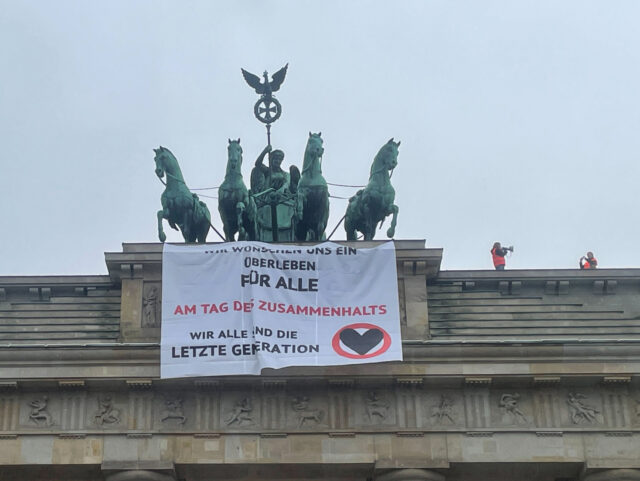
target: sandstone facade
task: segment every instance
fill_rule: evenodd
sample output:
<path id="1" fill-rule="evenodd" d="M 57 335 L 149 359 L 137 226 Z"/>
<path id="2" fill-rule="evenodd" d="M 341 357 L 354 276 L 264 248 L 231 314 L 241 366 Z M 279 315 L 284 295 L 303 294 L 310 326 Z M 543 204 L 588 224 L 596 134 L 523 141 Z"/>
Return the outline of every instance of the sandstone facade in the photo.
<path id="1" fill-rule="evenodd" d="M 261 375 L 159 380 L 159 345 L 161 306 L 161 244 L 124 244 L 122 252 L 106 253 L 108 276 L 0 277 L 0 479 L 79 480 L 83 481 L 260 479 L 411 480 L 516 480 L 553 481 L 640 480 L 640 269 L 481 271 L 440 271 L 441 249 L 425 249 L 423 241 L 396 241 L 405 362 L 397 363 L 267 370 Z M 307 398 L 305 410 L 294 408 L 295 399 Z"/>

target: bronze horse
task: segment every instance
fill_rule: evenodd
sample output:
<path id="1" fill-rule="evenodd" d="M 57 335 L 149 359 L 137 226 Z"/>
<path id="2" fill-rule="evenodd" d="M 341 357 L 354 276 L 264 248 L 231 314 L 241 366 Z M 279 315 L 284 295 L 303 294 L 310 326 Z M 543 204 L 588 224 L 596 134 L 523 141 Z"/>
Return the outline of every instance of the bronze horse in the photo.
<path id="1" fill-rule="evenodd" d="M 177 160 L 168 148 L 161 147 L 154 149 L 156 166 L 155 173 L 161 179 L 166 176 L 166 187 L 161 197 L 162 210 L 157 213 L 159 241 L 165 242 L 166 236 L 163 230 L 162 220 L 166 219 L 171 227 L 176 230 L 180 230 L 185 241 L 191 243 L 195 242 L 204 243 L 211 225 L 209 211 L 205 203 L 199 200 L 198 196 L 192 193 L 187 187 Z"/>
<path id="2" fill-rule="evenodd" d="M 394 236 L 399 208 L 394 204 L 395 192 L 390 181 L 390 173 L 397 165 L 398 148 L 401 142 L 394 142 L 393 137 L 381 148 L 375 157 L 371 167 L 369 181 L 366 187 L 350 198 L 345 217 L 345 227 L 347 240 L 357 240 L 357 231 L 362 233 L 365 240 L 372 240 L 375 234 L 375 230 L 378 223 L 383 221 L 387 215 L 393 215 L 391 225 L 387 231 L 387 235 L 390 239 Z"/>
<path id="3" fill-rule="evenodd" d="M 235 234 L 238 233 L 238 240 L 256 240 L 256 207 L 254 199 L 250 196 L 242 177 L 242 148 L 240 144 L 240 139 L 234 140 L 229 139 L 228 152 L 228 159 L 224 181 L 219 187 L 218 200 L 218 208 L 224 227 L 225 238 L 227 242 L 235 240 Z"/>
<path id="4" fill-rule="evenodd" d="M 321 163 L 324 150 L 321 133 L 314 134 L 310 132 L 304 156 L 302 172 L 297 187 L 295 211 L 294 217 L 295 221 L 295 236 L 297 241 L 319 241 L 325 238 L 324 234 L 329 214 L 329 195 L 327 183 L 322 174 Z"/>

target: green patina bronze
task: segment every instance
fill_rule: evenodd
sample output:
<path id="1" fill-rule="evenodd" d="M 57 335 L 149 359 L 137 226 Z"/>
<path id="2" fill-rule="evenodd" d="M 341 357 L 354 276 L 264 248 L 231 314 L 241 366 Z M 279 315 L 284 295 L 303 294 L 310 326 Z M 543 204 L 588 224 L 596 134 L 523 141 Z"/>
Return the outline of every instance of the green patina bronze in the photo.
<path id="1" fill-rule="evenodd" d="M 256 206 L 254 199 L 250 196 L 242 177 L 242 148 L 240 144 L 240 139 L 234 140 L 229 139 L 228 152 L 228 159 L 224 181 L 219 187 L 218 200 L 218 208 L 223 224 L 226 241 L 234 241 L 236 232 L 239 240 L 256 240 Z"/>
<path id="2" fill-rule="evenodd" d="M 301 176 L 297 186 L 297 191 L 294 220 L 295 230 L 295 237 L 297 241 L 319 241 L 325 239 L 325 231 L 329 214 L 329 195 L 327 183 L 322 174 L 321 163 L 324 150 L 321 133 L 313 134 L 309 131 L 309 137 L 305 151 Z"/>
<path id="3" fill-rule="evenodd" d="M 244 78 L 248 85 L 253 88 L 260 97 L 254 106 L 254 116 L 261 122 L 266 125 L 267 133 L 267 143 L 271 145 L 271 138 L 270 134 L 271 124 L 277 120 L 282 113 L 282 106 L 272 93 L 279 90 L 286 76 L 288 64 L 272 75 L 272 81 L 269 80 L 269 76 L 267 71 L 264 72 L 262 81 L 258 76 L 249 72 L 244 69 L 241 69 Z"/>
<path id="4" fill-rule="evenodd" d="M 285 154 L 280 150 L 274 150 L 268 144 L 258 157 L 252 170 L 250 179 L 251 195 L 254 199 L 258 210 L 257 219 L 257 240 L 266 242 L 295 241 L 293 221 L 295 210 L 297 187 L 300 175 L 297 167 L 291 165 L 289 173 L 283 170 L 281 166 Z M 264 166 L 264 157 L 268 154 L 269 166 Z"/>
<path id="5" fill-rule="evenodd" d="M 397 165 L 398 148 L 401 142 L 394 142 L 393 137 L 383 146 L 375 157 L 370 172 L 369 181 L 365 189 L 359 190 L 354 196 L 350 198 L 345 217 L 345 227 L 347 240 L 357 240 L 357 231 L 362 233 L 365 240 L 373 240 L 377 224 L 383 221 L 389 215 L 393 215 L 391 225 L 387 231 L 387 235 L 390 239 L 394 236 L 399 208 L 394 204 L 395 192 L 390 181 L 390 173 Z"/>
<path id="6" fill-rule="evenodd" d="M 285 152 L 271 147 L 271 124 L 281 116 L 282 108 L 273 93 L 279 90 L 286 76 L 288 64 L 270 78 L 266 70 L 261 78 L 243 69 L 242 73 L 246 81 L 261 97 L 254 106 L 254 114 L 267 128 L 267 145 L 259 155 L 251 172 L 249 191 L 246 187 L 242 175 L 242 150 L 239 140 L 229 140 L 227 169 L 224 180 L 219 188 L 218 208 L 224 228 L 224 241 L 241 240 L 257 240 L 265 242 L 324 241 L 330 206 L 328 185 L 322 174 L 323 140 L 320 133 L 310 133 L 304 155 L 302 174 L 296 166 L 291 166 L 288 173 L 282 167 Z M 373 239 L 377 224 L 381 226 L 387 215 L 394 215 L 386 236 L 394 237 L 398 208 L 394 203 L 395 193 L 390 181 L 390 172 L 396 167 L 399 143 L 392 138 L 378 152 L 371 168 L 368 185 L 350 198 L 345 217 L 345 228 L 348 240 L 356 240 L 358 231 L 362 233 L 365 240 Z M 161 198 L 163 210 L 158 211 L 158 236 L 163 243 L 166 238 L 162 225 L 162 219 L 167 219 L 171 227 L 180 230 L 186 242 L 205 242 L 209 227 L 223 237 L 210 223 L 210 214 L 206 205 L 190 192 L 185 183 L 176 159 L 168 149 L 161 147 L 155 150 L 156 173 L 161 180 L 166 175 L 166 188 Z M 263 163 L 268 154 L 268 166 Z"/>
<path id="7" fill-rule="evenodd" d="M 166 176 L 166 187 L 161 197 L 162 210 L 157 213 L 159 241 L 165 242 L 166 236 L 163 229 L 162 220 L 166 219 L 173 229 L 180 230 L 185 242 L 205 242 L 211 223 L 210 213 L 205 203 L 199 200 L 198 196 L 190 192 L 185 182 L 177 160 L 170 150 L 161 146 L 157 149 L 154 149 L 156 166 L 155 173 L 161 180 Z"/>

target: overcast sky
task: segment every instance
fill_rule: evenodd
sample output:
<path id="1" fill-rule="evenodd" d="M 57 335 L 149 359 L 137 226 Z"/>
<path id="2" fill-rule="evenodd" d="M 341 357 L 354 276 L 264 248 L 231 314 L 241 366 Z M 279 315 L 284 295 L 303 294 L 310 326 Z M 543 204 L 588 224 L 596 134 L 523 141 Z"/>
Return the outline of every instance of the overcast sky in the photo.
<path id="1" fill-rule="evenodd" d="M 103 252 L 120 250 L 122 242 L 157 242 L 156 216 L 163 187 L 154 174 L 153 149 L 164 145 L 176 154 L 190 188 L 219 186 L 225 174 L 227 138 L 242 138 L 245 183 L 255 158 L 266 143 L 265 129 L 252 115 L 257 96 L 240 77 L 241 66 L 257 74 L 289 64 L 288 76 L 278 95 L 284 114 L 273 126 L 272 144 L 286 152 L 284 166 L 300 165 L 309 131 L 321 131 L 325 149 L 322 169 L 329 183 L 366 184 L 373 156 L 391 136 L 402 142 L 393 181 L 399 210 L 396 239 L 426 239 L 428 247 L 444 247 L 443 269 L 492 269 L 489 250 L 494 240 L 516 246 L 507 268 L 576 268 L 580 256 L 592 249 L 603 267 L 640 267 L 637 251 L 640 168 L 640 1 L 427 1 L 114 1 L 0 1 L 0 203 L 2 211 L 0 275 L 106 273 Z M 333 198 L 328 230 L 332 229 L 346 210 L 346 201 Z M 222 228 L 215 199 L 206 198 L 216 227 Z M 331 194 L 347 198 L 355 189 L 333 187 Z M 164 223 L 170 242 L 182 239 Z M 345 239 L 342 226 L 333 238 Z M 375 237 L 383 240 L 388 223 Z"/>

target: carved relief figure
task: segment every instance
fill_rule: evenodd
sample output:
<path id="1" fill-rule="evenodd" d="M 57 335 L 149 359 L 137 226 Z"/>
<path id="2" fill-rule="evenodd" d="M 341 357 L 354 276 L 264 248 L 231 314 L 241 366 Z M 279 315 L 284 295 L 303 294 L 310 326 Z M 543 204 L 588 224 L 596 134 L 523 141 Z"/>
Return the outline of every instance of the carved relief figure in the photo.
<path id="1" fill-rule="evenodd" d="M 186 421 L 186 418 L 184 414 L 183 403 L 182 399 L 177 398 L 164 401 L 166 409 L 163 411 L 161 419 L 162 422 L 172 419 L 178 420 L 179 424 L 184 425 Z"/>
<path id="2" fill-rule="evenodd" d="M 499 402 L 499 406 L 509 415 L 510 415 L 511 419 L 517 423 L 524 422 L 522 423 L 527 423 L 528 421 L 526 417 L 522 411 L 518 408 L 518 404 L 520 396 L 518 393 L 511 394 L 505 393 L 504 395 L 503 393 Z"/>
<path id="3" fill-rule="evenodd" d="M 366 405 L 366 414 L 370 422 L 374 422 L 374 417 L 377 416 L 379 422 L 383 421 L 387 416 L 388 411 L 390 404 L 385 400 L 380 398 L 377 392 L 372 391 L 367 394 L 365 401 Z"/>
<path id="4" fill-rule="evenodd" d="M 236 422 L 240 427 L 245 423 L 249 424 L 253 424 L 253 418 L 251 414 L 252 410 L 253 410 L 250 398 L 246 397 L 241 400 L 237 402 L 225 420 L 226 425 L 230 426 Z"/>
<path id="5" fill-rule="evenodd" d="M 159 298 L 158 289 L 156 286 L 152 286 L 143 298 L 143 314 L 142 327 L 159 327 L 160 323 L 159 308 Z"/>
<path id="6" fill-rule="evenodd" d="M 47 411 L 48 397 L 44 396 L 40 399 L 36 399 L 28 403 L 31 408 L 29 415 L 29 419 L 39 426 L 44 426 L 48 427 L 53 424 L 52 419 L 50 413 Z"/>
<path id="7" fill-rule="evenodd" d="M 292 408 L 296 413 L 298 422 L 297 425 L 299 428 L 303 426 L 306 421 L 313 421 L 317 424 L 322 421 L 324 415 L 324 411 L 317 409 L 309 409 L 309 398 L 305 396 L 295 396 L 292 401 Z"/>
<path id="8" fill-rule="evenodd" d="M 98 398 L 98 404 L 99 408 L 94 417 L 94 422 L 101 426 L 114 424 L 118 424 L 120 421 L 120 410 L 114 407 L 111 396 L 107 395 L 102 398 Z"/>
<path id="9" fill-rule="evenodd" d="M 567 402 L 569 406 L 571 420 L 574 424 L 589 423 L 597 422 L 597 415 L 601 412 L 595 408 L 584 403 L 582 400 L 586 399 L 585 395 L 578 393 L 569 393 L 568 395 Z"/>
<path id="10" fill-rule="evenodd" d="M 430 418 L 435 418 L 437 424 L 443 424 L 446 418 L 449 423 L 454 423 L 453 416 L 452 418 L 453 403 L 451 399 L 445 395 L 441 395 L 439 403 L 431 408 L 432 413 Z"/>

